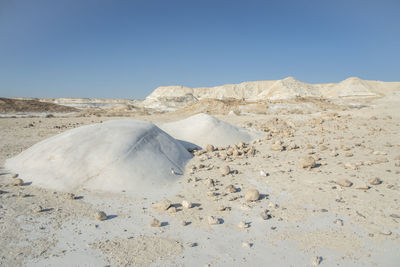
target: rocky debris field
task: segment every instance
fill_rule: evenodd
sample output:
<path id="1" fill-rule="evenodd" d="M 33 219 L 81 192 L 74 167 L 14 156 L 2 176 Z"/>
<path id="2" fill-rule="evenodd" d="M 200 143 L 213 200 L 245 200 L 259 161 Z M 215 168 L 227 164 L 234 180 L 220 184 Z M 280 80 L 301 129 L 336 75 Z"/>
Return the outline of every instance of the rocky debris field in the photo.
<path id="1" fill-rule="evenodd" d="M 246 264 L 256 266 L 397 266 L 400 259 L 400 202 L 400 118 L 396 108 L 382 105 L 377 108 L 368 108 L 357 110 L 327 110 L 309 114 L 290 114 L 234 115 L 218 116 L 221 120 L 263 132 L 266 137 L 250 143 L 241 142 L 227 146 L 208 145 L 201 149 L 192 151 L 194 157 L 187 165 L 184 173 L 179 175 L 179 190 L 141 197 L 125 193 L 103 193 L 81 190 L 69 193 L 41 189 L 29 183 L 29 177 L 21 177 L 4 169 L 0 169 L 0 265 L 57 265 L 69 263 L 93 265 L 180 266 L 238 266 Z M 62 131 L 83 125 L 117 118 L 66 118 L 0 118 L 1 133 L 0 144 L 1 163 L 37 142 Z M 165 116 L 140 116 L 138 119 L 162 122 Z"/>

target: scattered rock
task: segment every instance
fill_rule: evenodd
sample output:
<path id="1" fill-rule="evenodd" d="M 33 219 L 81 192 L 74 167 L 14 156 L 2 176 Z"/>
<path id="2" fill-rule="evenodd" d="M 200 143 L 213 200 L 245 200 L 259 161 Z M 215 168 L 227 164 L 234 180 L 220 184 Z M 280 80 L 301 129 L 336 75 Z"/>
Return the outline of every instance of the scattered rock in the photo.
<path id="1" fill-rule="evenodd" d="M 221 205 L 216 209 L 219 211 L 224 211 L 228 208 L 226 206 L 222 205 Z"/>
<path id="2" fill-rule="evenodd" d="M 369 180 L 369 183 L 372 185 L 378 185 L 382 183 L 382 179 L 381 181 L 380 179 L 376 177 L 377 178 L 373 178 Z"/>
<path id="3" fill-rule="evenodd" d="M 234 193 L 237 192 L 238 189 L 236 188 L 232 185 L 229 185 L 225 188 L 226 192 L 230 193 Z"/>
<path id="4" fill-rule="evenodd" d="M 242 229 L 250 227 L 249 226 L 249 224 L 243 221 L 242 221 L 238 224 L 238 228 Z"/>
<path id="5" fill-rule="evenodd" d="M 161 227 L 162 225 L 160 221 L 154 218 L 153 218 L 150 223 L 150 226 L 153 227 Z"/>
<path id="6" fill-rule="evenodd" d="M 181 204 L 183 205 L 181 206 L 187 209 L 193 208 L 191 207 L 193 206 L 192 202 L 185 200 L 183 200 Z"/>
<path id="7" fill-rule="evenodd" d="M 166 200 L 165 200 L 163 201 L 162 201 L 153 205 L 152 208 L 156 210 L 163 211 L 168 210 L 171 206 L 172 205 L 170 201 Z"/>
<path id="8" fill-rule="evenodd" d="M 345 155 L 345 157 L 353 157 L 353 154 L 350 152 L 346 152 Z"/>
<path id="9" fill-rule="evenodd" d="M 316 256 L 312 258 L 312 264 L 313 266 L 317 266 L 322 262 L 323 258 L 320 256 Z"/>
<path id="10" fill-rule="evenodd" d="M 260 215 L 263 220 L 267 220 L 271 218 L 271 216 L 268 212 L 268 210 L 264 210 L 264 211 L 260 213 Z"/>
<path id="11" fill-rule="evenodd" d="M 251 248 L 251 244 L 248 242 L 243 242 L 242 245 L 243 248 Z"/>
<path id="12" fill-rule="evenodd" d="M 256 189 L 250 189 L 246 192 L 245 196 L 245 200 L 246 202 L 257 201 L 259 199 L 260 195 L 258 190 Z"/>
<path id="13" fill-rule="evenodd" d="M 352 182 L 347 179 L 341 179 L 337 181 L 336 180 L 336 184 L 337 184 L 343 187 L 350 187 L 354 184 Z"/>
<path id="14" fill-rule="evenodd" d="M 167 211 L 170 213 L 176 213 L 177 211 L 176 207 L 172 206 L 170 208 L 169 207 Z"/>
<path id="15" fill-rule="evenodd" d="M 223 167 L 223 169 L 222 167 L 220 171 L 222 175 L 228 175 L 231 171 L 230 167 L 227 165 Z"/>
<path id="16" fill-rule="evenodd" d="M 337 225 L 342 226 L 344 225 L 343 220 L 339 219 L 337 219 L 333 222 Z"/>
<path id="17" fill-rule="evenodd" d="M 11 183 L 11 185 L 16 186 L 23 186 L 24 182 L 22 179 L 18 178 L 14 179 Z"/>
<path id="18" fill-rule="evenodd" d="M 101 211 L 96 211 L 94 215 L 95 219 L 101 221 L 103 221 L 107 219 L 107 216 L 105 212 Z"/>
<path id="19" fill-rule="evenodd" d="M 300 164 L 301 168 L 305 168 L 310 169 L 315 167 L 316 166 L 316 162 L 314 158 L 310 156 L 306 157 L 300 159 Z"/>
<path id="20" fill-rule="evenodd" d="M 215 149 L 216 148 L 212 145 L 210 144 L 209 143 L 206 147 L 207 152 L 213 152 Z"/>
<path id="21" fill-rule="evenodd" d="M 276 151 L 283 151 L 284 149 L 284 148 L 280 143 L 278 140 L 276 143 L 271 146 L 271 150 Z"/>
<path id="22" fill-rule="evenodd" d="M 40 213 L 41 212 L 44 210 L 42 206 L 39 205 L 35 207 L 33 211 L 36 213 Z"/>
<path id="23" fill-rule="evenodd" d="M 208 223 L 209 225 L 213 225 L 220 224 L 220 220 L 217 218 L 213 216 L 209 216 L 207 220 L 208 220 Z"/>
<path id="24" fill-rule="evenodd" d="M 73 200 L 77 197 L 72 193 L 66 193 L 65 198 L 68 200 Z"/>

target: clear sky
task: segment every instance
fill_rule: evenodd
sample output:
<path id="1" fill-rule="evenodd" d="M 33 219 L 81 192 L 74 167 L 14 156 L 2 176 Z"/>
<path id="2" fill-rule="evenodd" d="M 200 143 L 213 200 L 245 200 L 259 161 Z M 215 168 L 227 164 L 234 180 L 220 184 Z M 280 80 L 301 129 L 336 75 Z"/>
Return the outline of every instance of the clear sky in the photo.
<path id="1" fill-rule="evenodd" d="M 400 81 L 400 1 L 378 0 L 304 0 L 292 1 L 282 0 L 268 1 L 168 0 L 130 0 L 0 0 L 0 96 L 57 97 L 143 98 L 160 85 L 185 85 L 190 87 L 209 86 L 258 80 L 274 80 L 292 76 L 299 80 L 312 83 L 327 82 L 338 82 L 351 76 L 374 80 Z"/>

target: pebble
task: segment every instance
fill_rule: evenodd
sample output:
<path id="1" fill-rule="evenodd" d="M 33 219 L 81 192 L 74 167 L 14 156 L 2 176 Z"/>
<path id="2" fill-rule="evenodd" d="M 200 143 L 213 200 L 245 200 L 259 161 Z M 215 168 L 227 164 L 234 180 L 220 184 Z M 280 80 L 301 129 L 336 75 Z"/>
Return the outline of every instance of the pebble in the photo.
<path id="1" fill-rule="evenodd" d="M 183 200 L 181 204 L 183 205 L 181 206 L 187 209 L 193 208 L 191 207 L 193 206 L 192 202 L 185 200 Z"/>
<path id="2" fill-rule="evenodd" d="M 162 225 L 160 221 L 154 218 L 153 218 L 150 223 L 150 226 L 153 227 L 161 227 Z"/>
<path id="3" fill-rule="evenodd" d="M 378 185 L 382 183 L 382 182 L 383 181 L 378 178 L 373 178 L 369 180 L 369 183 L 372 185 Z"/>
<path id="4" fill-rule="evenodd" d="M 279 141 L 276 142 L 276 143 L 271 146 L 271 150 L 276 151 L 283 151 L 284 149 L 284 147 L 279 143 L 278 143 Z"/>
<path id="5" fill-rule="evenodd" d="M 322 261 L 324 259 L 320 256 L 316 256 L 312 258 L 312 265 L 315 266 L 319 265 Z"/>
<path id="6" fill-rule="evenodd" d="M 238 224 L 238 228 L 243 229 L 250 227 L 249 226 L 249 224 L 243 221 L 242 221 Z"/>
<path id="7" fill-rule="evenodd" d="M 230 193 L 234 193 L 237 192 L 237 188 L 236 188 L 232 185 L 228 185 L 225 189 L 226 191 Z"/>
<path id="8" fill-rule="evenodd" d="M 264 211 L 260 213 L 260 215 L 263 220 L 267 220 L 271 218 L 271 216 L 268 212 L 268 210 L 264 210 Z"/>
<path id="9" fill-rule="evenodd" d="M 242 245 L 243 248 L 251 248 L 251 244 L 248 242 L 243 242 Z"/>
<path id="10" fill-rule="evenodd" d="M 309 156 L 307 157 L 301 158 L 299 162 L 300 162 L 300 167 L 304 169 L 304 168 L 309 169 L 314 168 L 316 165 L 315 159 L 313 157 Z"/>
<path id="11" fill-rule="evenodd" d="M 171 206 L 171 202 L 167 200 L 163 201 L 162 201 L 153 205 L 152 207 L 153 209 L 163 211 L 168 210 Z"/>
<path id="12" fill-rule="evenodd" d="M 218 207 L 217 210 L 220 211 L 224 211 L 228 208 L 226 206 L 222 205 Z"/>
<path id="13" fill-rule="evenodd" d="M 193 242 L 188 242 L 187 245 L 189 247 L 193 247 L 197 246 L 197 244 Z"/>
<path id="14" fill-rule="evenodd" d="M 337 181 L 336 180 L 336 184 L 337 184 L 343 187 L 350 187 L 354 184 L 352 182 L 347 179 L 342 179 Z"/>
<path id="15" fill-rule="evenodd" d="M 66 193 L 65 198 L 68 200 L 74 200 L 76 198 L 74 194 L 72 193 Z"/>
<path id="16" fill-rule="evenodd" d="M 24 182 L 22 179 L 18 178 L 14 179 L 11 183 L 11 185 L 16 186 L 21 186 L 25 183 Z"/>
<path id="17" fill-rule="evenodd" d="M 245 196 L 245 200 L 246 202 L 257 201 L 259 199 L 260 195 L 258 190 L 256 189 L 250 189 L 246 192 Z"/>
<path id="18" fill-rule="evenodd" d="M 35 213 L 39 213 L 43 211 L 43 210 L 42 206 L 38 205 L 39 206 L 35 207 L 34 211 Z"/>
<path id="19" fill-rule="evenodd" d="M 107 219 L 107 216 L 105 212 L 101 211 L 96 211 L 94 215 L 95 219 L 101 221 L 103 221 Z"/>
<path id="20" fill-rule="evenodd" d="M 231 171 L 230 167 L 227 165 L 223 167 L 223 169 L 222 167 L 220 171 L 222 175 L 228 175 Z"/>
<path id="21" fill-rule="evenodd" d="M 176 207 L 172 206 L 167 210 L 169 213 L 176 213 L 177 211 Z"/>
<path id="22" fill-rule="evenodd" d="M 220 224 L 220 220 L 217 218 L 213 216 L 209 216 L 207 219 L 209 225 L 213 225 Z"/>
<path id="23" fill-rule="evenodd" d="M 212 145 L 210 144 L 209 143 L 206 147 L 207 152 L 213 152 L 215 149 L 216 148 Z"/>
<path id="24" fill-rule="evenodd" d="M 334 222 L 336 225 L 343 226 L 344 224 L 343 220 L 339 219 L 336 219 Z"/>

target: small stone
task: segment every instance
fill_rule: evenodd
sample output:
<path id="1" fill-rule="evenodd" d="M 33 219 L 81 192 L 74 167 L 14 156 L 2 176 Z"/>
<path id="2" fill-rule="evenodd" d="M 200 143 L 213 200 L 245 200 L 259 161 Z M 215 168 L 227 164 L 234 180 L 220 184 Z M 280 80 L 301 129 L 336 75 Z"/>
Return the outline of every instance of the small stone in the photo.
<path id="1" fill-rule="evenodd" d="M 209 225 L 213 225 L 220 224 L 220 220 L 217 218 L 213 216 L 209 216 L 207 219 Z"/>
<path id="2" fill-rule="evenodd" d="M 152 208 L 156 210 L 163 211 L 168 210 L 171 206 L 171 202 L 167 200 L 163 201 L 162 201 L 153 205 Z"/>
<path id="3" fill-rule="evenodd" d="M 320 148 L 321 151 L 324 151 L 328 149 L 329 148 L 325 145 L 321 145 Z"/>
<path id="4" fill-rule="evenodd" d="M 98 221 L 103 221 L 107 219 L 107 216 L 105 212 L 101 211 L 96 211 L 94 215 L 95 219 L 100 220 Z"/>
<path id="5" fill-rule="evenodd" d="M 217 210 L 220 211 L 224 211 L 228 208 L 226 206 L 222 205 L 218 207 Z"/>
<path id="6" fill-rule="evenodd" d="M 372 185 L 378 185 L 382 183 L 382 182 L 383 181 L 378 178 L 373 178 L 369 180 L 369 183 Z"/>
<path id="7" fill-rule="evenodd" d="M 345 155 L 345 157 L 353 157 L 353 154 L 350 152 L 346 152 Z"/>
<path id="8" fill-rule="evenodd" d="M 334 157 L 338 156 L 339 155 L 334 149 L 331 153 L 331 156 Z"/>
<path id="9" fill-rule="evenodd" d="M 188 242 L 187 245 L 189 247 L 194 247 L 198 244 L 192 242 Z"/>
<path id="10" fill-rule="evenodd" d="M 317 266 L 322 262 L 323 258 L 320 256 L 316 256 L 312 258 L 312 264 L 313 266 Z"/>
<path id="11" fill-rule="evenodd" d="M 238 224 L 238 228 L 243 229 L 250 227 L 249 226 L 249 224 L 243 221 L 242 221 Z"/>
<path id="12" fill-rule="evenodd" d="M 176 207 L 172 206 L 167 210 L 169 213 L 176 213 L 177 211 Z"/>
<path id="13" fill-rule="evenodd" d="M 383 230 L 379 232 L 381 233 L 379 234 L 386 235 L 390 235 L 393 233 L 389 230 Z"/>
<path id="14" fill-rule="evenodd" d="M 344 225 L 343 220 L 339 219 L 337 219 L 333 222 L 337 225 L 342 226 Z"/>
<path id="15" fill-rule="evenodd" d="M 184 220 L 180 222 L 182 223 L 181 224 L 182 226 L 186 226 L 187 224 L 188 223 Z"/>
<path id="16" fill-rule="evenodd" d="M 231 171 L 230 167 L 227 165 L 223 167 L 223 169 L 222 167 L 220 171 L 222 175 L 228 175 Z"/>
<path id="17" fill-rule="evenodd" d="M 22 179 L 18 178 L 14 179 L 11 183 L 11 185 L 16 186 L 23 186 L 24 182 Z"/>
<path id="18" fill-rule="evenodd" d="M 281 144 L 277 142 L 278 143 L 276 143 L 271 146 L 271 150 L 276 151 L 283 151 L 284 149 L 284 148 Z"/>
<path id="19" fill-rule="evenodd" d="M 265 210 L 264 211 L 260 213 L 260 215 L 263 220 L 267 220 L 271 218 L 271 215 L 267 212 L 269 211 Z"/>
<path id="20" fill-rule="evenodd" d="M 246 202 L 257 201 L 259 199 L 260 195 L 258 190 L 256 189 L 250 189 L 246 192 L 245 196 L 245 200 Z"/>
<path id="21" fill-rule="evenodd" d="M 74 200 L 76 198 L 74 194 L 72 193 L 66 193 L 65 198 L 68 200 Z"/>
<path id="22" fill-rule="evenodd" d="M 237 192 L 237 188 L 236 188 L 232 185 L 228 185 L 225 189 L 226 191 L 230 193 L 234 193 Z"/>
<path id="23" fill-rule="evenodd" d="M 36 213 L 39 213 L 43 211 L 43 207 L 39 205 L 37 207 L 36 206 L 34 210 L 32 210 Z"/>
<path id="24" fill-rule="evenodd" d="M 342 179 L 337 181 L 336 180 L 336 184 L 337 184 L 343 187 L 350 187 L 354 184 L 352 182 L 347 179 Z"/>
<path id="25" fill-rule="evenodd" d="M 153 218 L 150 223 L 150 226 L 153 227 L 161 227 L 162 225 L 160 221 L 154 218 Z"/>
<path id="26" fill-rule="evenodd" d="M 212 145 L 210 144 L 209 143 L 206 147 L 207 152 L 213 152 L 215 149 L 216 148 Z"/>
<path id="27" fill-rule="evenodd" d="M 360 185 L 355 188 L 355 189 L 362 190 L 369 190 L 370 188 L 370 186 L 363 184 L 365 185 Z"/>
<path id="28" fill-rule="evenodd" d="M 316 165 L 315 159 L 312 157 L 308 156 L 308 157 L 301 158 L 300 160 L 300 164 L 301 168 L 305 168 L 310 169 L 315 167 Z"/>
<path id="29" fill-rule="evenodd" d="M 243 248 L 251 248 L 251 244 L 248 242 L 243 242 L 242 245 Z"/>
<path id="30" fill-rule="evenodd" d="M 215 183 L 213 179 L 209 178 L 205 181 L 205 183 L 207 187 L 211 187 L 215 186 Z"/>
<path id="31" fill-rule="evenodd" d="M 181 204 L 183 205 L 181 206 L 187 209 L 193 208 L 191 207 L 193 206 L 192 202 L 185 200 L 183 200 Z"/>
<path id="32" fill-rule="evenodd" d="M 277 209 L 279 207 L 278 204 L 277 204 L 270 202 L 268 205 L 269 208 L 272 209 Z"/>

